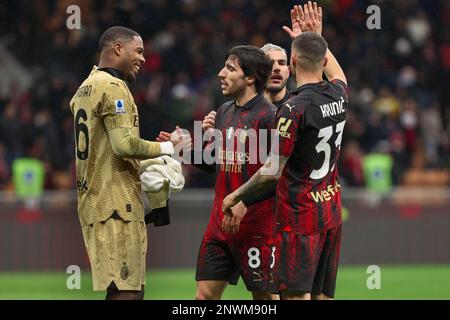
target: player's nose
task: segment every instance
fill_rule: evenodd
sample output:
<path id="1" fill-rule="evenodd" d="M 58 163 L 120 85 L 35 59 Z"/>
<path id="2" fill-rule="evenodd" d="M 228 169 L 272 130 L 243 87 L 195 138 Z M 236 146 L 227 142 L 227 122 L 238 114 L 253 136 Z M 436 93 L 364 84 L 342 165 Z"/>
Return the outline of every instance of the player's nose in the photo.
<path id="1" fill-rule="evenodd" d="M 280 71 L 280 67 L 279 64 L 275 63 L 273 65 L 272 71 L 275 72 L 275 71 L 278 72 Z"/>
<path id="2" fill-rule="evenodd" d="M 218 77 L 222 79 L 225 78 L 225 68 L 222 68 L 220 72 L 218 73 Z"/>

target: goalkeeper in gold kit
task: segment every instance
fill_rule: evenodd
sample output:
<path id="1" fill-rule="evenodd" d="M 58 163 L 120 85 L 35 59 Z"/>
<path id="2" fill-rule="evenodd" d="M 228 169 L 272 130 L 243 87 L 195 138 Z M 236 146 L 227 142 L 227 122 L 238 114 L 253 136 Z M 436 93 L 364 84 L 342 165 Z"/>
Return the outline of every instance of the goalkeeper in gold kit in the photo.
<path id="1" fill-rule="evenodd" d="M 143 140 L 139 136 L 139 126 L 138 111 L 126 82 L 135 80 L 138 72 L 145 60 L 143 56 L 143 42 L 139 34 L 130 29 L 116 26 L 106 30 L 99 40 L 100 58 L 98 67 L 94 66 L 89 76 L 81 85 L 70 102 L 71 111 L 74 117 L 74 126 L 76 146 L 76 170 L 78 201 L 78 214 L 84 239 L 91 265 L 94 290 L 99 291 L 107 290 L 106 299 L 143 299 L 144 295 L 147 237 L 144 219 L 144 206 L 140 196 L 141 190 L 139 175 L 140 160 L 174 154 L 174 144 L 169 141 L 160 143 Z"/>

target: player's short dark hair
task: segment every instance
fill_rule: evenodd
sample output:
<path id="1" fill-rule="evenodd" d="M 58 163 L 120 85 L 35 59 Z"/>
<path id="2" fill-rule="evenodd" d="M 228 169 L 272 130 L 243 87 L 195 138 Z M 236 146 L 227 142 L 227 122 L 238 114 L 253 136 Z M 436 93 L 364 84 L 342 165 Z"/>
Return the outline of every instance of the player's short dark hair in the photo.
<path id="1" fill-rule="evenodd" d="M 105 47 L 106 46 L 110 45 L 115 42 L 119 41 L 126 42 L 133 39 L 135 37 L 140 37 L 140 35 L 135 31 L 131 29 L 125 27 L 119 26 L 115 26 L 108 28 L 102 35 L 99 40 L 99 50 L 102 51 Z"/>
<path id="2" fill-rule="evenodd" d="M 316 33 L 312 32 L 304 32 L 295 38 L 292 44 L 297 53 L 296 60 L 301 67 L 306 70 L 316 70 L 322 66 L 322 62 L 326 55 L 327 50 L 328 46 L 326 40 L 320 35 Z"/>
<path id="3" fill-rule="evenodd" d="M 225 58 L 227 59 L 230 57 L 236 57 L 241 68 L 245 76 L 251 76 L 255 78 L 255 87 L 257 92 L 260 93 L 264 90 L 268 79 L 272 71 L 272 62 L 261 49 L 255 46 L 244 45 L 232 47 Z"/>

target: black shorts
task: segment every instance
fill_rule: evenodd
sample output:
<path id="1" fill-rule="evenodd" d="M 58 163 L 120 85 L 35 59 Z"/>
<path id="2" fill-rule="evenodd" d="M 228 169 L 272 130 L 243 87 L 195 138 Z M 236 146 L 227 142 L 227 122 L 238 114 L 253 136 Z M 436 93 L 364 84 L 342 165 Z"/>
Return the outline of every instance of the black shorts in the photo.
<path id="1" fill-rule="evenodd" d="M 229 240 L 224 241 L 206 236 L 203 239 L 199 251 L 197 263 L 196 276 L 196 281 L 208 280 L 228 281 L 231 285 L 236 285 L 240 275 L 242 277 L 247 289 L 252 292 L 259 291 L 277 292 L 277 287 L 274 281 L 274 260 L 275 248 L 273 237 L 265 236 L 245 235 L 241 237 L 233 237 Z"/>
<path id="2" fill-rule="evenodd" d="M 304 235 L 293 232 L 279 231 L 277 237 L 277 251 L 276 258 L 277 262 L 276 267 L 278 287 L 280 291 L 301 292 L 310 293 L 314 295 L 324 294 L 330 298 L 334 297 L 336 282 L 340 251 L 341 225 L 320 233 L 309 235 Z"/>

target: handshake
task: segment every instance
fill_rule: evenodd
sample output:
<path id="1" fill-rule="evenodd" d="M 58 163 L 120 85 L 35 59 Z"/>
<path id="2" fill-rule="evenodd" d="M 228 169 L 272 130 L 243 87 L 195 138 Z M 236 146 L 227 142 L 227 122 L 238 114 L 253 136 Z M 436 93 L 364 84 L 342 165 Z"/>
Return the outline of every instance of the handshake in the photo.
<path id="1" fill-rule="evenodd" d="M 156 139 L 157 142 L 171 142 L 174 148 L 174 155 L 177 156 L 182 157 L 184 153 L 189 153 L 192 149 L 192 140 L 189 132 L 185 133 L 178 125 L 172 133 L 161 131 L 159 135 Z"/>

